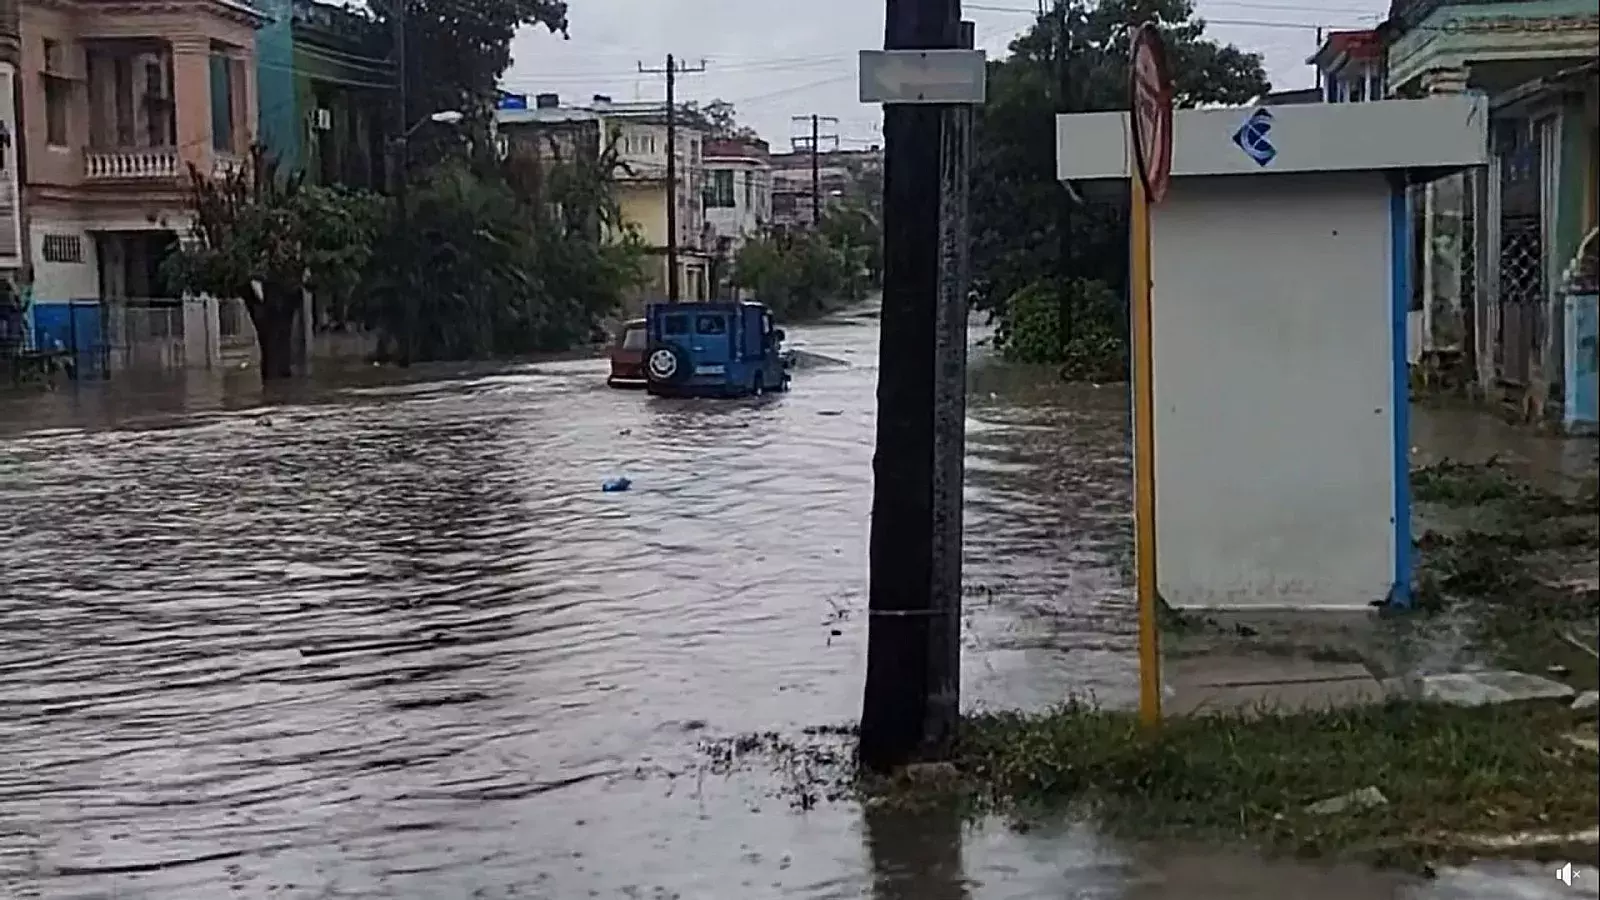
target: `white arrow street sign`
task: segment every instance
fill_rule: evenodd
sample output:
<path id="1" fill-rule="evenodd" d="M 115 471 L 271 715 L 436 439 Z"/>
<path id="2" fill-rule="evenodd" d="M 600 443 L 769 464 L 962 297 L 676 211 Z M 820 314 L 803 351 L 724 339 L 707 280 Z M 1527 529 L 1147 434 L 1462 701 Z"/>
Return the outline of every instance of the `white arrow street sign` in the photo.
<path id="1" fill-rule="evenodd" d="M 864 103 L 900 104 L 955 104 L 982 105 L 986 96 L 986 54 L 983 50 L 940 49 L 936 50 L 866 50 L 860 52 L 860 101 Z"/>

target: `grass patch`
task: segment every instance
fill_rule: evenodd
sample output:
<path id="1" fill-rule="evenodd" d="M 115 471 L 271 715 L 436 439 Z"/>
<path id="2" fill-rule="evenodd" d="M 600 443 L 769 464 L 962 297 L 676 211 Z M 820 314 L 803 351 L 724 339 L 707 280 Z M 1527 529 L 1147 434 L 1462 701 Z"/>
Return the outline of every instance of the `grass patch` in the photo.
<path id="1" fill-rule="evenodd" d="M 1007 810 L 1078 808 L 1115 834 L 1138 839 L 1182 838 L 1246 843 L 1276 851 L 1310 855 L 1375 854 L 1388 860 L 1445 855 L 1450 835 L 1586 828 L 1600 820 L 1600 775 L 1593 755 L 1565 741 L 1578 716 L 1556 704 L 1470 709 L 1393 702 L 1361 709 L 1253 717 L 1194 717 L 1167 721 L 1156 736 L 1143 735 L 1134 716 L 1072 705 L 1045 715 L 1001 714 L 971 719 L 964 730 L 957 765 L 983 800 Z M 1384 805 L 1332 814 L 1310 813 L 1308 805 L 1375 786 L 1389 801 Z"/>
<path id="2" fill-rule="evenodd" d="M 1472 709 L 1398 702 L 1359 709 L 1260 716 L 1172 718 L 1153 736 L 1142 732 L 1135 715 L 1072 704 L 1037 715 L 1010 713 L 971 716 L 964 722 L 953 763 L 917 777 L 858 778 L 850 758 L 853 735 L 847 728 L 811 733 L 798 744 L 775 735 L 751 735 L 706 746 L 715 766 L 725 769 L 749 754 L 777 762 L 793 806 L 807 810 L 822 800 L 855 796 L 872 805 L 961 809 L 967 815 L 1001 814 L 1022 826 L 1041 817 L 1086 817 L 1109 835 L 1131 840 L 1181 840 L 1245 846 L 1277 854 L 1362 859 L 1386 865 L 1416 866 L 1475 855 L 1460 836 L 1582 830 L 1600 820 L 1600 771 L 1594 755 L 1565 739 L 1583 719 L 1562 704 L 1528 704 Z M 1313 813 L 1308 806 L 1368 788 L 1379 790 L 1388 802 L 1334 813 Z"/>

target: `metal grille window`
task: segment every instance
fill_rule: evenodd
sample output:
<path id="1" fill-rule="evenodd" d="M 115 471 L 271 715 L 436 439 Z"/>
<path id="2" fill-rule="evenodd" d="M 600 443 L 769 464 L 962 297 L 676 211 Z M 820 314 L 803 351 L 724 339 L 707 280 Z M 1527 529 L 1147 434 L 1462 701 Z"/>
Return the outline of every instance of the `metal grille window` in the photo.
<path id="1" fill-rule="evenodd" d="M 81 237 L 76 235 L 45 234 L 42 239 L 42 255 L 45 261 L 56 263 L 83 263 L 83 243 Z"/>

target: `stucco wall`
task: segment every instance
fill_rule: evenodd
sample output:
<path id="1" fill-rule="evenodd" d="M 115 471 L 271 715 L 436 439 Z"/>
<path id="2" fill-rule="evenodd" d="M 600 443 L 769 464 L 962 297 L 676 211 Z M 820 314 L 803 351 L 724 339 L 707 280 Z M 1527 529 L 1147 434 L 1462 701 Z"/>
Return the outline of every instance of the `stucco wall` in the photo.
<path id="1" fill-rule="evenodd" d="M 1152 217 L 1158 557 L 1160 588 L 1164 599 L 1178 608 L 1361 608 L 1387 597 L 1396 574 L 1396 399 L 1391 252 L 1391 190 L 1379 174 L 1357 174 L 1178 179 Z"/>

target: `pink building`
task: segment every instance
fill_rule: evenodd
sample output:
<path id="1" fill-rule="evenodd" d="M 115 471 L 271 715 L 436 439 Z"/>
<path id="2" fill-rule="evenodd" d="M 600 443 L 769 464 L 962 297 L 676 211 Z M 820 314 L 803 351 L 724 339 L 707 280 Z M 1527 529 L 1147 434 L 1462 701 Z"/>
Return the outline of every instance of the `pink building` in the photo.
<path id="1" fill-rule="evenodd" d="M 257 120 L 255 31 L 266 19 L 256 8 L 235 0 L 21 0 L 18 86 L 24 122 L 25 198 L 29 224 L 33 295 L 37 310 L 49 304 L 172 296 L 159 279 L 159 264 L 186 226 L 184 204 L 189 166 L 209 175 L 237 165 L 254 139 Z"/>

